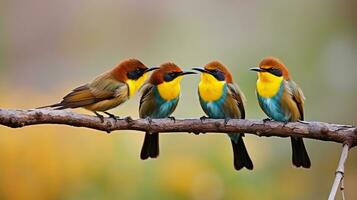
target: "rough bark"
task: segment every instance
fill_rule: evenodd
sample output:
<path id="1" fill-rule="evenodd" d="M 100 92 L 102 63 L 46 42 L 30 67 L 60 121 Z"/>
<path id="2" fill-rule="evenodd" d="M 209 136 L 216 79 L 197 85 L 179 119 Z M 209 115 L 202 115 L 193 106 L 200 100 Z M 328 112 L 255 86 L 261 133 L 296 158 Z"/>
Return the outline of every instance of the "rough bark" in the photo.
<path id="1" fill-rule="evenodd" d="M 105 118 L 103 123 L 98 117 L 87 115 L 74 113 L 66 110 L 62 111 L 58 110 L 41 109 L 25 110 L 0 109 L 0 124 L 13 128 L 18 128 L 26 126 L 42 124 L 60 124 L 78 127 L 83 127 L 109 132 L 120 130 L 131 130 L 157 132 L 163 133 L 172 132 L 207 133 L 207 132 L 224 133 L 245 133 L 268 137 L 273 136 L 283 137 L 294 136 L 319 140 L 330 141 L 346 144 L 351 148 L 357 145 L 357 127 L 353 125 L 343 125 L 320 122 L 295 122 L 286 124 L 272 121 L 230 119 L 226 125 L 223 120 L 207 119 L 202 121 L 199 119 L 182 119 L 178 120 L 166 119 L 154 119 L 150 122 L 146 119 L 136 119 L 138 120 L 124 119 L 117 120 L 110 118 Z"/>

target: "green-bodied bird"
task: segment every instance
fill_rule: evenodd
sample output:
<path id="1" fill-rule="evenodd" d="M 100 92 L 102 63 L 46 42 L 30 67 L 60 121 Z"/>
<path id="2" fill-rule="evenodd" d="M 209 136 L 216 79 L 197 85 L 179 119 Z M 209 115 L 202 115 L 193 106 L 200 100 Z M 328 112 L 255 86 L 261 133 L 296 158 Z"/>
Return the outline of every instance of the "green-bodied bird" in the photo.
<path id="1" fill-rule="evenodd" d="M 259 105 L 268 117 L 276 121 L 285 122 L 295 122 L 300 120 L 304 120 L 304 96 L 302 91 L 294 81 L 292 80 L 286 67 L 279 59 L 272 57 L 266 57 L 260 62 L 259 67 L 251 68 L 252 71 L 258 72 L 258 79 L 256 85 L 256 89 Z M 310 168 L 311 163 L 302 138 L 300 137 L 291 137 L 292 155 L 292 161 L 295 166 L 298 167 Z"/>
<path id="2" fill-rule="evenodd" d="M 178 103 L 180 94 L 180 84 L 183 75 L 194 74 L 194 72 L 183 72 L 178 66 L 173 63 L 168 62 L 160 65 L 159 69 L 153 72 L 147 83 L 143 84 L 142 95 L 140 102 L 139 110 L 140 118 L 146 118 L 149 120 L 156 118 L 165 118 L 169 117 L 174 111 Z M 159 153 L 159 133 L 155 132 L 146 132 L 143 145 L 141 151 L 140 157 L 144 160 L 150 158 L 154 158 L 158 157 Z"/>
<path id="3" fill-rule="evenodd" d="M 244 100 L 244 95 L 233 81 L 232 76 L 227 67 L 216 60 L 205 65 L 205 68 L 192 68 L 195 70 L 202 72 L 198 90 L 199 98 L 201 106 L 204 111 L 210 118 L 219 119 L 225 119 L 225 121 L 232 119 L 245 119 L 245 111 L 243 102 Z M 245 167 L 251 171 L 253 168 L 253 164 L 247 151 L 243 139 L 244 133 L 233 133 L 229 134 L 233 150 L 234 162 L 234 166 L 237 171 Z"/>

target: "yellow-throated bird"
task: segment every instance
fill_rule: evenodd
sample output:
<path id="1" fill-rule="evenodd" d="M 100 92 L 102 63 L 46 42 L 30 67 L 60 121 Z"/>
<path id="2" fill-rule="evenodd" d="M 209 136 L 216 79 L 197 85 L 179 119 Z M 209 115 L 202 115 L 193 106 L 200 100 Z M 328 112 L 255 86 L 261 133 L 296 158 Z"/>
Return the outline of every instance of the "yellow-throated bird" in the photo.
<path id="1" fill-rule="evenodd" d="M 116 116 L 106 111 L 115 107 L 127 101 L 143 84 L 147 77 L 147 72 L 157 69 L 157 67 L 148 68 L 140 61 L 136 59 L 126 59 L 118 64 L 118 66 L 113 69 L 98 76 L 91 82 L 76 88 L 73 91 L 66 95 L 60 103 L 42 107 L 39 108 L 51 107 L 59 110 L 69 108 L 77 108 L 81 107 L 91 111 L 94 113 L 103 121 L 103 116 L 98 113 L 98 111 L 103 112 L 113 118 L 117 119 Z"/>
<path id="2" fill-rule="evenodd" d="M 276 121 L 285 122 L 293 122 L 301 120 L 304 120 L 304 109 L 303 111 L 304 97 L 302 91 L 294 81 L 292 80 L 286 67 L 279 59 L 272 57 L 266 57 L 260 62 L 259 67 L 251 68 L 252 71 L 258 72 L 258 78 L 256 86 L 256 90 L 259 104 L 268 117 Z M 298 137 L 291 137 L 292 153 L 292 162 L 297 167 L 309 168 L 311 165 L 310 160 L 308 155 L 302 138 Z"/>
<path id="3" fill-rule="evenodd" d="M 169 117 L 174 111 L 178 103 L 180 94 L 180 83 L 183 75 L 194 74 L 194 72 L 183 72 L 178 66 L 173 63 L 165 63 L 160 65 L 159 69 L 153 72 L 147 83 L 144 84 L 142 91 L 142 96 L 140 102 L 139 110 L 140 118 L 147 118 L 149 121 L 154 118 L 165 118 Z M 159 134 L 156 132 L 146 132 L 143 145 L 141 151 L 140 157 L 144 160 L 150 158 L 156 158 L 159 154 Z"/>
<path id="4" fill-rule="evenodd" d="M 201 106 L 204 111 L 210 118 L 219 119 L 225 119 L 225 121 L 231 119 L 245 119 L 245 111 L 243 102 L 244 100 L 244 95 L 233 81 L 232 76 L 226 66 L 216 60 L 205 65 L 205 68 L 192 68 L 195 70 L 202 72 L 198 90 L 199 98 Z M 253 169 L 253 164 L 246 149 L 243 139 L 244 134 L 240 133 L 228 134 L 230 138 L 233 149 L 234 163 L 235 170 L 239 170 L 245 167 L 248 169 Z"/>

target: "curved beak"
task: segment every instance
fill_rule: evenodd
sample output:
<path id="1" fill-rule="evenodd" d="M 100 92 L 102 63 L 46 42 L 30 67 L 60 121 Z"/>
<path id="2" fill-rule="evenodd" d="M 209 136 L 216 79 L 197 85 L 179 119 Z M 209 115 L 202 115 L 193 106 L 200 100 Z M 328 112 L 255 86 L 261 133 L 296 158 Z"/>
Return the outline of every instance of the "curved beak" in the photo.
<path id="1" fill-rule="evenodd" d="M 249 69 L 251 71 L 261 72 L 265 72 L 265 70 L 258 67 L 254 67 Z"/>
<path id="2" fill-rule="evenodd" d="M 208 73 L 210 72 L 201 67 L 195 67 L 191 69 L 194 70 L 204 73 Z"/>
<path id="3" fill-rule="evenodd" d="M 178 75 L 180 76 L 192 74 L 198 74 L 195 72 L 189 71 L 186 71 L 182 72 Z"/>
<path id="4" fill-rule="evenodd" d="M 151 68 L 147 68 L 145 71 L 145 72 L 149 72 L 160 68 L 158 67 L 149 67 Z"/>

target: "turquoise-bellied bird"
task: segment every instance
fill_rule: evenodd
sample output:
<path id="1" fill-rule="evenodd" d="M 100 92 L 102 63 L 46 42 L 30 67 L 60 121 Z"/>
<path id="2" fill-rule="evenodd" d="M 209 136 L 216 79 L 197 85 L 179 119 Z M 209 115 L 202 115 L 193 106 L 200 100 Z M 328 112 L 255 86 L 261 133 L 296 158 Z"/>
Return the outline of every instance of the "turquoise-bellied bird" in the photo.
<path id="1" fill-rule="evenodd" d="M 202 108 L 209 118 L 230 120 L 228 119 L 245 119 L 245 111 L 243 102 L 244 100 L 244 95 L 233 81 L 232 76 L 226 66 L 216 60 L 205 65 L 205 68 L 193 68 L 193 69 L 201 72 L 201 78 L 198 89 L 200 103 Z M 230 138 L 233 149 L 234 163 L 235 170 L 239 170 L 245 167 L 251 170 L 253 169 L 253 164 L 246 149 L 242 136 L 244 136 L 244 133 L 228 134 Z"/>
<path id="2" fill-rule="evenodd" d="M 140 88 L 147 78 L 147 72 L 157 69 L 157 67 L 147 68 L 142 62 L 137 59 L 131 58 L 122 61 L 113 69 L 98 76 L 92 81 L 74 89 L 68 94 L 63 99 L 60 103 L 42 107 L 39 108 L 51 107 L 59 110 L 69 108 L 84 108 L 93 112 L 103 121 L 103 116 L 97 112 L 103 112 L 109 116 L 116 119 L 117 117 L 106 111 L 113 108 L 114 108 L 128 100 Z"/>
<path id="3" fill-rule="evenodd" d="M 259 105 L 268 117 L 276 121 L 285 122 L 293 122 L 301 120 L 304 120 L 304 112 L 303 107 L 305 98 L 301 90 L 296 83 L 292 80 L 286 67 L 279 59 L 272 57 L 267 57 L 262 60 L 257 68 L 251 68 L 252 71 L 258 72 L 258 79 L 256 85 L 256 89 Z M 311 164 L 302 138 L 298 137 L 291 137 L 292 153 L 292 161 L 295 166 L 298 167 L 310 168 Z"/>
<path id="4" fill-rule="evenodd" d="M 168 62 L 160 65 L 159 69 L 153 72 L 147 83 L 144 84 L 142 90 L 142 96 L 140 101 L 139 112 L 140 118 L 146 118 L 149 120 L 156 118 L 165 118 L 169 117 L 174 111 L 178 103 L 180 94 L 180 84 L 183 75 L 192 74 L 196 72 L 183 72 L 178 66 L 173 63 Z M 141 151 L 140 157 L 144 160 L 150 158 L 156 158 L 159 154 L 159 133 L 155 132 L 146 132 L 143 145 Z"/>

